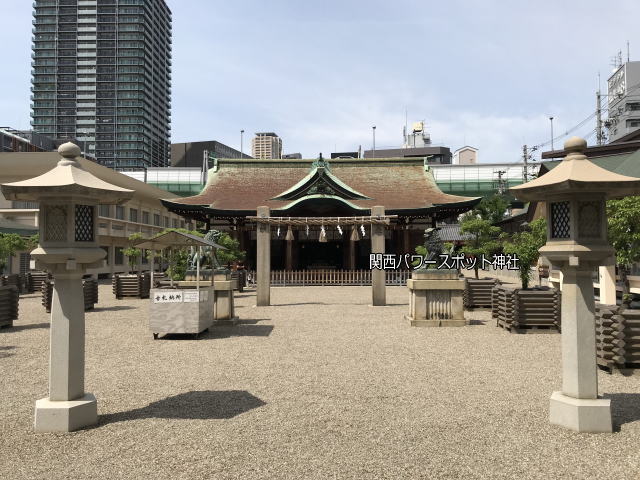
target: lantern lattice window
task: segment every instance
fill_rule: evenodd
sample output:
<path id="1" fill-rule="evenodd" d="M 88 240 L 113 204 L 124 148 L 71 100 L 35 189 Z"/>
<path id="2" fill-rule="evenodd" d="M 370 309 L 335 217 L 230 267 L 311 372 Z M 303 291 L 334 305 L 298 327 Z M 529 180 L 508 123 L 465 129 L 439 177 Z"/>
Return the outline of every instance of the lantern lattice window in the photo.
<path id="1" fill-rule="evenodd" d="M 93 207 L 88 205 L 76 205 L 75 212 L 75 240 L 81 242 L 91 242 L 94 240 L 93 223 Z"/>
<path id="2" fill-rule="evenodd" d="M 63 242 L 67 240 L 67 207 L 63 205 L 45 205 L 45 212 L 46 223 L 45 232 L 45 241 L 56 242 Z"/>
<path id="3" fill-rule="evenodd" d="M 586 201 L 584 202 L 579 202 L 578 207 L 578 232 L 580 237 L 589 238 L 598 238 L 601 234 L 601 219 L 600 202 L 596 201 Z"/>
<path id="4" fill-rule="evenodd" d="M 570 238 L 570 208 L 568 200 L 563 202 L 556 202 L 551 204 L 551 238 Z"/>

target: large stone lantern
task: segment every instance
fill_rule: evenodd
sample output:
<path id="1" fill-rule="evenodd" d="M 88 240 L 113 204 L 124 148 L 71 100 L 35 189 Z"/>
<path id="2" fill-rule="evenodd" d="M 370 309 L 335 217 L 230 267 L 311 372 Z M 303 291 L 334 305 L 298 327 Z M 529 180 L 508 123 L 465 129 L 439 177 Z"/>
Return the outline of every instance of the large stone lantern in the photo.
<path id="1" fill-rule="evenodd" d="M 640 194 L 640 179 L 616 174 L 599 167 L 588 160 L 584 154 L 586 142 L 577 136 L 566 140 L 564 147 L 567 155 L 563 161 L 548 173 L 530 182 L 510 189 L 517 198 L 527 201 L 546 202 L 547 224 L 547 243 L 539 250 L 542 258 L 560 267 L 563 274 L 561 327 L 562 361 L 562 390 L 552 393 L 550 404 L 550 422 L 580 432 L 612 432 L 610 400 L 598 397 L 595 337 L 595 306 L 592 273 L 594 268 L 610 260 L 614 252 L 607 239 L 606 199 Z"/>
<path id="2" fill-rule="evenodd" d="M 41 432 L 63 432 L 76 430 L 97 422 L 97 406 L 95 396 L 84 391 L 84 359 L 85 337 L 82 277 L 87 268 L 101 266 L 105 253 L 98 245 L 97 204 L 117 204 L 131 198 L 134 192 L 105 182 L 84 170 L 77 160 L 81 152 L 78 146 L 68 142 L 59 147 L 58 151 L 62 157 L 56 167 L 42 175 L 28 180 L 1 185 L 2 193 L 8 200 L 29 201 L 39 202 L 39 245 L 30 255 L 35 258 L 37 267 L 51 272 L 55 279 L 51 313 L 50 344 L 49 397 L 36 401 L 35 420 L 35 430 Z"/>

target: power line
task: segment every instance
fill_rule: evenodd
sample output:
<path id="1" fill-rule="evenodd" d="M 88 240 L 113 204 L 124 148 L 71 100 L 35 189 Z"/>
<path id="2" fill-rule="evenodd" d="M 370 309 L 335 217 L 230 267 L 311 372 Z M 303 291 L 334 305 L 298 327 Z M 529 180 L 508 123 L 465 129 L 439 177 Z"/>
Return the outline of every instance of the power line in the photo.
<path id="1" fill-rule="evenodd" d="M 553 142 L 555 142 L 565 137 L 579 129 L 586 124 L 591 120 L 595 118 L 597 114 L 597 111 L 594 111 L 593 113 L 576 125 L 567 130 L 563 133 L 557 136 L 552 139 L 542 143 L 534 145 L 534 146 L 530 148 L 534 151 L 549 145 Z"/>

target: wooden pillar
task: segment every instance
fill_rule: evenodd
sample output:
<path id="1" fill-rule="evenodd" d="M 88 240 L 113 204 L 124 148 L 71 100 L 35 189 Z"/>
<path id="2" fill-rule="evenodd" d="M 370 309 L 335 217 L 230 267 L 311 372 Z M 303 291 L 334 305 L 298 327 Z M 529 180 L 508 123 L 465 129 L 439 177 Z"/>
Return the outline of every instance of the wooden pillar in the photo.
<path id="1" fill-rule="evenodd" d="M 285 266 L 285 270 L 290 271 L 293 269 L 293 244 L 294 240 L 285 240 L 286 247 Z"/>
<path id="2" fill-rule="evenodd" d="M 371 277 L 372 279 L 372 302 L 373 306 L 382 306 L 386 305 L 386 298 L 385 271 L 380 269 L 373 269 Z M 385 225 L 371 224 L 371 254 L 385 254 Z M 371 208 L 371 217 L 384 216 L 385 211 L 383 206 L 375 206 Z"/>
<path id="3" fill-rule="evenodd" d="M 403 232 L 402 230 L 403 251 L 404 249 L 403 254 L 412 254 L 415 252 L 410 251 L 411 247 L 410 242 L 410 230 L 408 229 L 408 225 L 405 225 Z"/>
<path id="4" fill-rule="evenodd" d="M 271 264 L 270 259 L 271 251 L 270 247 L 271 241 L 271 228 L 269 224 L 263 223 L 257 223 L 257 256 L 256 260 L 257 292 L 257 306 L 270 306 L 270 278 Z M 257 217 L 270 217 L 270 207 L 262 206 L 257 208 Z"/>
<path id="5" fill-rule="evenodd" d="M 237 228 L 238 230 L 239 249 L 242 250 L 246 250 L 245 243 L 245 229 L 243 224 L 238 224 Z"/>
<path id="6" fill-rule="evenodd" d="M 356 268 L 356 253 L 355 255 L 356 247 L 356 242 L 353 240 L 349 239 L 349 269 L 351 270 L 355 270 Z"/>

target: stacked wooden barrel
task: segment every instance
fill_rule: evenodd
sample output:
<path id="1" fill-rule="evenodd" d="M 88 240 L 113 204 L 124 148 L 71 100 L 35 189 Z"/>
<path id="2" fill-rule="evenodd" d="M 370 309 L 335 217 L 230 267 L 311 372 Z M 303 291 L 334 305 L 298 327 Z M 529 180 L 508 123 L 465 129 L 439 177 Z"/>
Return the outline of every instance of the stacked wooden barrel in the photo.
<path id="1" fill-rule="evenodd" d="M 48 272 L 40 271 L 30 271 L 27 276 L 27 281 L 29 286 L 28 291 L 33 292 L 38 292 L 42 291 L 42 286 L 45 280 L 51 278 L 51 276 Z"/>
<path id="2" fill-rule="evenodd" d="M 84 307 L 85 311 L 93 309 L 96 303 L 98 303 L 98 283 L 96 279 L 92 278 L 83 279 L 83 289 Z M 53 289 L 54 281 L 50 279 L 46 279 L 42 285 L 42 304 L 48 313 L 51 312 L 51 308 L 53 295 Z"/>
<path id="3" fill-rule="evenodd" d="M 6 286 L 0 286 L 0 328 L 7 327 L 11 327 L 13 324 L 13 320 L 18 319 L 18 311 L 19 293 L 17 288 L 11 284 Z"/>
<path id="4" fill-rule="evenodd" d="M 154 285 L 150 287 L 152 288 L 156 288 L 159 284 L 159 282 L 166 279 L 167 277 L 166 273 L 162 272 L 154 272 L 154 276 L 153 277 L 154 281 Z M 150 273 L 146 273 L 144 274 L 149 276 L 150 279 Z"/>
<path id="5" fill-rule="evenodd" d="M 25 276 L 21 274 L 10 274 L 6 275 L 0 276 L 0 286 L 15 286 L 19 293 L 24 293 L 26 290 L 25 280 Z"/>
<path id="6" fill-rule="evenodd" d="M 526 333 L 531 331 L 540 330 L 560 331 L 561 323 L 561 305 L 560 294 L 558 290 L 546 287 L 538 287 L 530 289 L 525 289 L 503 286 L 495 286 L 492 292 L 493 301 L 492 310 L 492 316 L 496 321 L 496 325 L 504 328 L 514 333 Z"/>
<path id="7" fill-rule="evenodd" d="M 640 368 L 640 310 L 622 309 L 612 305 L 598 305 L 596 309 L 596 344 L 597 364 L 611 371 L 617 369 Z"/>
<path id="8" fill-rule="evenodd" d="M 117 299 L 121 299 L 124 297 L 148 298 L 150 289 L 150 274 L 134 274 L 130 275 L 120 274 L 115 274 L 112 279 L 112 287 L 114 295 Z"/>
<path id="9" fill-rule="evenodd" d="M 492 305 L 492 291 L 494 287 L 500 284 L 499 280 L 495 279 L 473 279 L 467 278 L 465 281 L 465 289 L 463 293 L 464 308 L 472 308 L 483 307 L 490 308 Z"/>

